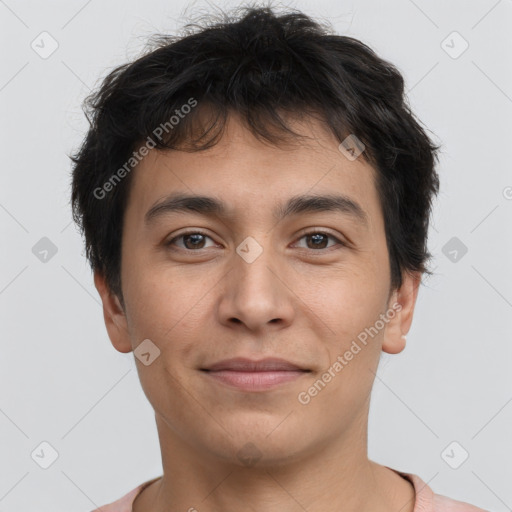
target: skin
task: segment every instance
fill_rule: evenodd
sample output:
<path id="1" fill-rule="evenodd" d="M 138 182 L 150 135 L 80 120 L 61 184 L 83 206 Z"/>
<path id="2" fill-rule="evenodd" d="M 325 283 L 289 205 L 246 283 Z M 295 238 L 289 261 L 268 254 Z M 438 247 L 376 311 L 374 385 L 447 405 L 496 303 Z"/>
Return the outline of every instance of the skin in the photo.
<path id="1" fill-rule="evenodd" d="M 95 273 L 95 284 L 103 302 L 105 322 L 113 347 L 125 354 L 149 338 L 162 352 L 148 367 L 135 358 L 142 387 L 153 408 L 162 452 L 163 477 L 145 489 L 134 502 L 133 512 L 163 511 L 233 512 L 243 510 L 278 512 L 342 510 L 346 512 L 412 512 L 415 503 L 412 485 L 393 471 L 367 459 L 367 430 L 370 395 L 382 350 L 392 354 L 402 352 L 411 323 L 421 275 L 404 273 L 402 287 L 392 291 L 383 217 L 375 184 L 375 170 L 361 157 L 351 162 L 338 149 L 338 141 L 312 118 L 290 123 L 294 130 L 312 137 L 291 147 L 276 147 L 257 140 L 233 114 L 220 142 L 208 151 L 196 152 L 151 150 L 134 172 L 123 228 L 121 276 L 125 310 L 108 288 L 101 273 Z M 269 356 L 284 358 L 312 371 L 266 392 L 244 392 L 213 381 L 198 369 L 235 355 L 259 359 Z M 340 191 L 361 206 L 370 220 L 366 227 L 348 215 L 336 211 L 301 213 L 276 222 L 271 213 L 275 206 L 298 194 L 322 195 Z M 151 207 L 172 192 L 212 196 L 228 204 L 228 217 L 208 216 L 195 212 L 167 213 L 146 226 L 144 216 Z M 308 390 L 364 330 L 397 304 L 402 308 L 306 406 L 296 399 L 301 391 Z M 264 249 L 258 258 L 249 264 L 235 250 L 250 235 Z M 259 458 L 251 465 L 238 457 L 248 442 L 256 447 Z M 207 238 L 177 238 L 172 245 L 164 245 L 188 229 L 205 231 Z M 303 232 L 332 234 L 318 247 Z"/>

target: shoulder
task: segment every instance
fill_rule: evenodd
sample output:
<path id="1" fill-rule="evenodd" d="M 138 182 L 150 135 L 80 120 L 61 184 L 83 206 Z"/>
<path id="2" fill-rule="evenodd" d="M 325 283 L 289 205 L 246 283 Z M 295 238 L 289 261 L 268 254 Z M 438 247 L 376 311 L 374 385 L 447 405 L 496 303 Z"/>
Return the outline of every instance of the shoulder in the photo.
<path id="1" fill-rule="evenodd" d="M 471 504 L 453 499 L 442 495 L 436 494 L 433 491 L 420 477 L 414 474 L 401 472 L 391 469 L 412 483 L 415 491 L 415 500 L 413 512 L 489 512 Z"/>
<path id="2" fill-rule="evenodd" d="M 157 477 L 141 484 L 117 500 L 109 504 L 104 505 L 92 511 L 93 512 L 132 512 L 132 505 L 135 500 L 137 496 L 144 488 L 148 486 L 152 483 L 161 477 Z"/>
<path id="3" fill-rule="evenodd" d="M 458 501 L 442 495 L 434 494 L 433 499 L 433 508 L 434 512 L 488 512 L 482 509 L 462 501 Z"/>

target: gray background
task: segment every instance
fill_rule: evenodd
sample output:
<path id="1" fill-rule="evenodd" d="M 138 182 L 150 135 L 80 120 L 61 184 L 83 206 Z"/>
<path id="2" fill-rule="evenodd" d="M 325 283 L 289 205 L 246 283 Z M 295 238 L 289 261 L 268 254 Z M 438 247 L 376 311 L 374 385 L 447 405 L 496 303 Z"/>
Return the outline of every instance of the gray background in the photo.
<path id="1" fill-rule="evenodd" d="M 2 240 L 0 259 L 0 316 L 1 342 L 0 375 L 0 511 L 87 511 L 116 499 L 144 481 L 161 474 L 160 454 L 152 410 L 141 389 L 132 354 L 119 354 L 111 345 L 105 330 L 100 302 L 82 251 L 82 241 L 70 219 L 68 154 L 79 145 L 87 126 L 80 103 L 110 68 L 138 55 L 146 37 L 155 32 L 174 31 L 183 24 L 182 11 L 208 10 L 208 4 L 153 0 L 69 1 L 0 0 L 0 96 L 1 122 L 0 221 Z M 317 0 L 290 4 L 309 14 L 330 20 L 338 33 L 360 38 L 404 72 L 412 108 L 443 145 L 440 168 L 442 191 L 436 204 L 429 242 L 436 274 L 421 287 L 407 349 L 402 354 L 384 357 L 374 388 L 369 435 L 370 458 L 397 469 L 418 474 L 437 492 L 495 511 L 512 510 L 512 371 L 511 315 L 512 311 L 512 176 L 510 166 L 512 75 L 510 66 L 512 7 L 511 0 L 450 1 L 395 0 L 386 2 Z M 47 470 L 40 467 L 51 456 L 43 441 L 54 447 L 59 457 Z M 39 34 L 46 30 L 59 45 L 53 54 L 43 59 L 39 53 L 51 49 L 52 40 Z M 44 255 L 46 236 L 58 251 Z M 462 448 L 470 456 L 457 470 L 449 466 L 460 464 Z M 455 440 L 461 447 L 444 450 Z M 459 55 L 466 40 L 470 47 Z"/>

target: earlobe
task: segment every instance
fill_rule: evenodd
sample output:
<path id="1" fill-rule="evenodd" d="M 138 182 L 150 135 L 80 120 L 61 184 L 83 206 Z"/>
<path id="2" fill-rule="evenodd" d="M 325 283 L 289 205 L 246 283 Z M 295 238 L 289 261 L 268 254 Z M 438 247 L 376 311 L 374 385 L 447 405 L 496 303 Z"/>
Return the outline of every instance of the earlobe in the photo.
<path id="1" fill-rule="evenodd" d="M 133 351 L 128 333 L 126 316 L 124 311 L 117 296 L 111 292 L 103 275 L 98 272 L 94 272 L 94 282 L 102 301 L 103 307 L 103 314 L 106 327 L 109 337 L 114 348 L 120 352 L 127 353 Z"/>
<path id="2" fill-rule="evenodd" d="M 406 337 L 411 325 L 420 282 L 421 282 L 421 273 L 418 272 L 414 273 L 404 273 L 402 284 L 400 288 L 394 292 L 388 304 L 388 310 L 394 310 L 395 314 L 388 323 L 385 330 L 382 346 L 382 350 L 387 353 L 396 354 L 404 350 L 406 343 Z"/>

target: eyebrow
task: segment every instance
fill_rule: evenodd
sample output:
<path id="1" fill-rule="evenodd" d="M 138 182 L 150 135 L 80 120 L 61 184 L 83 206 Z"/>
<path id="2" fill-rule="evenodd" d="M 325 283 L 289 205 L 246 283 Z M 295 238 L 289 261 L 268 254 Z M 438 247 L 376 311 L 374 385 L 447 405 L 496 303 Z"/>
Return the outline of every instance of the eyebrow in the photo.
<path id="1" fill-rule="evenodd" d="M 273 213 L 276 220 L 280 221 L 289 216 L 308 213 L 321 212 L 338 212 L 351 217 L 363 226 L 368 227 L 369 221 L 368 216 L 362 207 L 349 197 L 342 195 L 302 195 L 292 197 L 283 205 L 279 204 Z M 213 197 L 191 195 L 180 193 L 176 193 L 168 196 L 151 207 L 145 215 L 145 224 L 149 224 L 159 217 L 172 212 L 194 212 L 208 216 L 227 216 L 228 209 L 225 203 Z"/>

